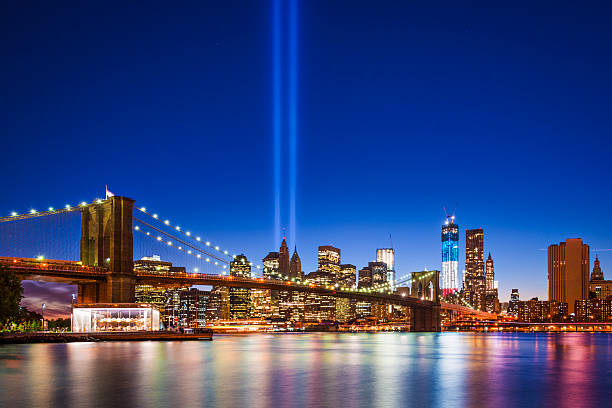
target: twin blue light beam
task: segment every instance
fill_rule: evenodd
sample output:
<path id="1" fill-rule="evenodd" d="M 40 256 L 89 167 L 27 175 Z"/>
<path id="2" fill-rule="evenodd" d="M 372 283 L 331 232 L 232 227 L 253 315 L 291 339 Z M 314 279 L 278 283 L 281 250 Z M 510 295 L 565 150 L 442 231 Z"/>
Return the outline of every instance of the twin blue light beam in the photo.
<path id="1" fill-rule="evenodd" d="M 275 204 L 274 239 L 275 247 L 280 247 L 281 227 L 287 224 L 286 217 L 282 217 L 288 212 L 288 236 L 289 246 L 295 245 L 297 224 L 296 220 L 297 184 L 297 145 L 298 123 L 297 105 L 298 93 L 298 0 L 272 0 L 273 24 L 273 128 L 274 150 L 274 200 Z M 288 167 L 288 180 L 283 179 L 283 170 Z M 287 182 L 288 188 L 283 188 L 283 181 Z M 288 4 L 288 11 L 284 11 L 284 4 Z M 286 149 L 284 141 L 288 141 Z M 284 150 L 289 154 L 283 155 Z"/>

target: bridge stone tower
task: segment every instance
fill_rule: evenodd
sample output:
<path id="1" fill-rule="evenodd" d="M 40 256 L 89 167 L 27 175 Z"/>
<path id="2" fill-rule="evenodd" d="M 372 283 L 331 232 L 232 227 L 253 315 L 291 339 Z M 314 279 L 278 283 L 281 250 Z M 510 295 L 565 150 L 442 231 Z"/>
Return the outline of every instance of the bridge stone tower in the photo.
<path id="1" fill-rule="evenodd" d="M 426 300 L 433 302 L 431 309 L 423 308 L 413 308 L 411 315 L 411 325 L 412 331 L 420 331 L 435 332 L 441 330 L 439 293 L 440 295 L 439 280 L 440 271 L 435 270 L 431 271 L 411 272 L 412 280 L 411 296 Z"/>
<path id="2" fill-rule="evenodd" d="M 134 200 L 125 197 L 113 196 L 101 203 L 86 206 L 81 209 L 81 262 L 85 265 L 107 267 L 110 271 L 105 282 L 79 284 L 79 303 L 130 303 L 135 301 L 135 278 L 133 268 L 133 224 L 132 224 Z"/>

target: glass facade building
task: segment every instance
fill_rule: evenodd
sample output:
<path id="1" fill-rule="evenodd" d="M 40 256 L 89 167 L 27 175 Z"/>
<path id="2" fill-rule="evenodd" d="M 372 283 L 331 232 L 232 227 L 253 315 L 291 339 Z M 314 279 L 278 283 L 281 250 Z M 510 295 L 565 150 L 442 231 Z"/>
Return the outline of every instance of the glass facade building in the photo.
<path id="1" fill-rule="evenodd" d="M 394 249 L 392 248 L 378 248 L 377 251 L 377 259 L 376 257 L 377 262 L 385 262 L 387 269 L 387 280 L 392 288 L 395 286 L 395 270 Z"/>
<path id="2" fill-rule="evenodd" d="M 72 309 L 71 320 L 73 332 L 123 332 L 146 331 L 156 331 L 160 330 L 160 312 L 154 305 L 146 304 L 73 304 Z"/>
<path id="3" fill-rule="evenodd" d="M 441 288 L 442 296 L 446 296 L 459 290 L 458 277 L 459 230 L 458 225 L 454 223 L 454 216 L 448 218 L 442 228 L 442 259 L 441 282 Z"/>

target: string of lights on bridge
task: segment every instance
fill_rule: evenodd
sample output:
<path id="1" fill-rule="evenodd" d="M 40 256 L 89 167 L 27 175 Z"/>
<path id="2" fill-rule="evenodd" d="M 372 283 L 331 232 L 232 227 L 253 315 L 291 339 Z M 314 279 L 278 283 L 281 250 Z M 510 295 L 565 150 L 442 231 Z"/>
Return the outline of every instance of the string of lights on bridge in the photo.
<path id="1" fill-rule="evenodd" d="M 184 241 L 179 245 L 172 241 L 173 238 L 180 243 L 180 239 L 160 229 L 156 229 L 159 234 L 144 229 L 137 225 L 133 229 L 154 240 L 201 260 L 223 269 L 222 275 L 227 275 L 227 266 L 230 262 L 217 257 Z M 99 198 L 90 203 L 83 201 L 75 205 L 67 204 L 62 207 L 49 207 L 45 210 L 31 209 L 26 213 L 11 212 L 10 216 L 0 217 L 0 222 L 14 221 L 62 213 L 77 211 L 86 206 L 100 204 L 106 201 Z M 235 259 L 237 255 L 230 255 L 228 250 L 221 249 L 218 245 L 214 245 L 209 241 L 203 241 L 201 237 L 192 233 L 188 230 L 183 230 L 180 226 L 174 225 L 167 219 L 162 221 L 157 213 L 150 214 L 145 207 L 134 207 L 139 211 L 158 221 L 187 238 L 193 240 L 221 254 Z M 327 289 L 361 293 L 392 293 L 390 282 L 379 285 L 374 285 L 368 288 L 347 287 L 337 284 L 331 285 L 315 285 Z M 276 276 L 280 280 L 308 286 L 315 286 L 314 282 L 308 279 L 302 280 L 298 278 L 286 276 L 274 271 L 269 271 L 270 275 Z M 411 279 L 412 275 L 408 274 L 396 280 L 394 286 Z M 263 268 L 259 265 L 254 266 L 251 261 L 248 266 L 253 266 L 259 270 Z M 419 281 L 427 276 L 419 276 Z M 136 221 L 147 224 L 137 218 Z M 166 240 L 162 235 L 171 238 Z M 251 271 L 251 277 L 256 277 Z M 203 259 L 202 254 L 208 255 Z M 461 300 L 470 307 L 463 299 Z M 195 272 L 199 272 L 196 267 Z"/>
<path id="2" fill-rule="evenodd" d="M 276 280 L 291 282 L 298 285 L 309 286 L 313 287 L 316 286 L 331 290 L 336 290 L 359 293 L 392 293 L 391 288 L 377 287 L 361 288 L 340 286 L 339 284 L 329 285 L 318 285 L 311 280 L 307 279 L 302 280 L 302 279 L 287 276 L 275 271 L 268 271 L 271 277 L 275 277 L 278 279 L 271 279 Z M 198 259 L 202 259 L 201 254 L 195 254 L 192 250 L 186 249 L 183 246 L 175 244 L 172 240 L 165 240 L 161 235 L 157 235 L 138 226 L 135 226 L 134 229 L 155 241 L 181 251 Z M 221 275 L 227 275 L 227 265 L 220 265 L 216 261 L 213 265 L 222 267 L 224 270 Z M 205 258 L 205 262 L 211 262 L 210 258 Z M 251 271 L 251 277 L 255 279 L 255 275 Z M 258 264 L 255 268 L 262 269 Z M 197 267 L 193 272 L 198 272 Z M 251 261 L 248 266 L 252 266 Z M 169 234 L 163 233 L 165 235 L 169 236 Z"/>
<path id="3" fill-rule="evenodd" d="M 84 201 L 81 202 L 76 205 L 67 204 L 62 207 L 55 207 L 51 206 L 46 209 L 48 210 L 38 210 L 34 208 L 31 209 L 27 212 L 23 213 L 19 213 L 15 211 L 12 211 L 9 216 L 0 217 L 0 222 L 3 222 L 19 220 L 44 216 L 55 214 L 77 211 L 86 206 L 98 204 L 102 204 L 105 200 L 99 199 L 95 199 L 92 203 L 88 203 Z"/>

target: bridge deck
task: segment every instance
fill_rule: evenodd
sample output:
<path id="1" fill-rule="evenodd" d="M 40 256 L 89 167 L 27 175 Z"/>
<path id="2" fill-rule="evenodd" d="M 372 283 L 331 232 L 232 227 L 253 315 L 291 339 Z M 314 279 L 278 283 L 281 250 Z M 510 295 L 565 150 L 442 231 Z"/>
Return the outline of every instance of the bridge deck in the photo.
<path id="1" fill-rule="evenodd" d="M 136 284 L 165 285 L 163 284 L 188 286 L 195 285 L 238 287 L 287 291 L 298 291 L 336 297 L 356 299 L 373 302 L 382 302 L 405 306 L 428 308 L 435 306 L 435 302 L 401 295 L 376 292 L 362 292 L 355 289 L 341 288 L 332 288 L 311 284 L 300 284 L 288 281 L 272 280 L 260 278 L 256 279 L 219 275 L 176 273 L 158 273 L 135 270 Z M 42 280 L 59 280 L 79 282 L 102 280 L 106 279 L 110 272 L 107 268 L 82 265 L 80 262 L 59 260 L 43 260 L 27 258 L 0 257 L 0 265 L 20 275 L 25 279 Z"/>

